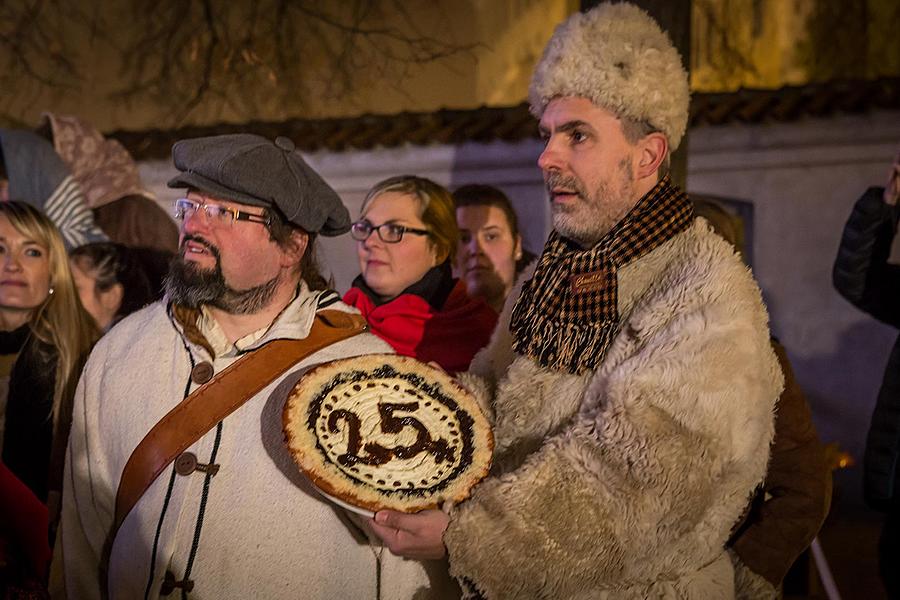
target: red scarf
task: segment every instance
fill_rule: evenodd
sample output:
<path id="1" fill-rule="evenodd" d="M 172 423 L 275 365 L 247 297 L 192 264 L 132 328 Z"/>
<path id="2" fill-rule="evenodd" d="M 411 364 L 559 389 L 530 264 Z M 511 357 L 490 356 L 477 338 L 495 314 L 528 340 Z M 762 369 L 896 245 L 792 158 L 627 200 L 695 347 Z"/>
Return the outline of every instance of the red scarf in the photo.
<path id="1" fill-rule="evenodd" d="M 465 371 L 476 352 L 487 344 L 497 321 L 497 314 L 482 300 L 468 297 L 463 281 L 458 281 L 454 287 L 441 310 L 435 310 L 423 297 L 413 294 L 404 294 L 378 307 L 360 288 L 352 287 L 343 298 L 344 302 L 359 309 L 369 325 L 371 332 L 390 344 L 398 354 L 413 357 L 424 362 L 434 361 L 450 373 Z"/>

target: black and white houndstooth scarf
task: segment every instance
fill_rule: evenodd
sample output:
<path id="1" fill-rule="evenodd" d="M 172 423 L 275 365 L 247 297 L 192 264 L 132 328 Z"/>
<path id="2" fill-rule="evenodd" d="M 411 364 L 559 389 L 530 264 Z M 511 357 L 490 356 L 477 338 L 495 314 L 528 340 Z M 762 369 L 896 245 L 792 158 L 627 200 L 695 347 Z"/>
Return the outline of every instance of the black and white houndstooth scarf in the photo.
<path id="1" fill-rule="evenodd" d="M 655 248 L 687 228 L 693 220 L 693 209 L 688 197 L 666 176 L 608 233 L 593 247 L 585 250 L 552 230 L 531 280 L 526 282 L 512 312 L 510 330 L 514 338 L 513 347 L 518 353 L 532 357 L 545 367 L 577 374 L 596 369 L 602 361 L 611 342 L 619 328 L 617 270 Z"/>

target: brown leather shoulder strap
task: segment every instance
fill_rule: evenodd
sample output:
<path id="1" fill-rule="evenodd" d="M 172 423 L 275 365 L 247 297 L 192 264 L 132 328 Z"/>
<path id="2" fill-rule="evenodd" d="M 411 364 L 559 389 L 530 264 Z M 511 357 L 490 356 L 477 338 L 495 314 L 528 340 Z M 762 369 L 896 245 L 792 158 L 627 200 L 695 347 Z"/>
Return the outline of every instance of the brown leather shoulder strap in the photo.
<path id="1" fill-rule="evenodd" d="M 116 496 L 115 517 L 111 540 L 130 511 L 163 470 L 179 455 L 223 419 L 240 407 L 293 365 L 319 350 L 365 331 L 367 325 L 360 315 L 334 310 L 319 311 L 308 337 L 300 340 L 274 340 L 243 356 L 196 390 L 165 415 L 146 435 L 132 453 L 124 468 Z"/>

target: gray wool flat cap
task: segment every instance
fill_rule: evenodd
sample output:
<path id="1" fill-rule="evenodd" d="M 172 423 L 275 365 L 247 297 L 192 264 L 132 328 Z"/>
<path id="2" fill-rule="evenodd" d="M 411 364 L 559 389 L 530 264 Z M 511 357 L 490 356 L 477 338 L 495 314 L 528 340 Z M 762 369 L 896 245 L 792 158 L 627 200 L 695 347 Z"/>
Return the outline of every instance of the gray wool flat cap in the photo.
<path id="1" fill-rule="evenodd" d="M 232 134 L 181 140 L 174 144 L 172 152 L 174 165 L 181 173 L 168 182 L 169 188 L 192 188 L 226 200 L 259 207 L 277 207 L 290 222 L 310 233 L 334 236 L 347 232 L 350 227 L 350 215 L 336 192 L 303 160 L 290 139 L 280 136 L 273 142 L 263 137 L 251 134 Z"/>

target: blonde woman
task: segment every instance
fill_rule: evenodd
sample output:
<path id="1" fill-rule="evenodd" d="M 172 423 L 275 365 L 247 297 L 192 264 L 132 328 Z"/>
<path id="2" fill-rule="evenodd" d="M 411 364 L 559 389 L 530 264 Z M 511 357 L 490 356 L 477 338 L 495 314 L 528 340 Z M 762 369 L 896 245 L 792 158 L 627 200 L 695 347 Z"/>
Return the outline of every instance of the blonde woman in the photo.
<path id="1" fill-rule="evenodd" d="M 48 492 L 59 489 L 66 442 L 71 416 L 71 401 L 81 368 L 92 345 L 99 336 L 98 330 L 78 299 L 61 234 L 48 218 L 30 205 L 16 201 L 0 203 L 0 374 L 8 385 L 1 389 L 3 402 L 2 455 L 2 462 L 43 501 L 48 502 Z"/>
<path id="2" fill-rule="evenodd" d="M 459 236 L 453 200 L 447 189 L 432 181 L 418 176 L 397 176 L 378 183 L 368 193 L 362 207 L 360 219 L 351 225 L 351 235 L 357 243 L 357 252 L 361 273 L 344 297 L 344 302 L 359 309 L 374 334 L 388 342 L 398 354 L 412 356 L 423 361 L 434 361 L 450 372 L 465 371 L 475 353 L 488 343 L 498 316 L 483 300 L 469 298 L 464 284 L 452 277 L 451 261 L 456 252 Z"/>

